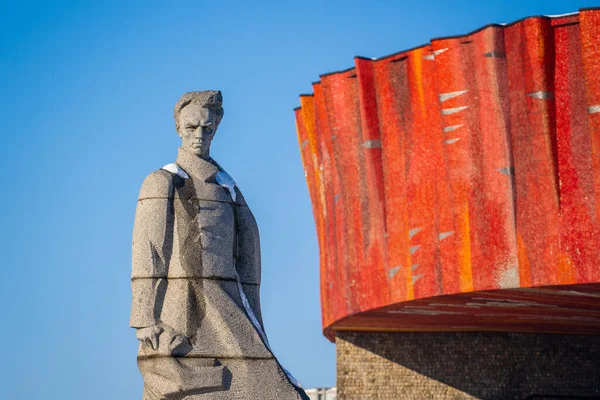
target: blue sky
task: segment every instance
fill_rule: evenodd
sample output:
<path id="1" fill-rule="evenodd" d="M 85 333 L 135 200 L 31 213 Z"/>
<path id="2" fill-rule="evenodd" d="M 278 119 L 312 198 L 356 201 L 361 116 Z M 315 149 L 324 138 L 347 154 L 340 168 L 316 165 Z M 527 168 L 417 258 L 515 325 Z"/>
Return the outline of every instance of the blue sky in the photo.
<path id="1" fill-rule="evenodd" d="M 319 74 L 352 67 L 354 55 L 377 57 L 419 45 L 434 37 L 466 33 L 488 23 L 513 21 L 529 15 L 566 13 L 598 4 L 585 1 L 465 1 L 461 2 L 343 1 L 318 2 L 200 1 L 146 2 L 106 1 L 1 2 L 0 9 L 0 157 L 3 164 L 0 224 L 4 276 L 0 283 L 0 303 L 4 309 L 0 374 L 3 398 L 19 400 L 127 400 L 141 398 L 142 381 L 135 362 L 137 347 L 134 331 L 128 328 L 131 236 L 137 193 L 145 175 L 174 160 L 179 142 L 172 118 L 172 107 L 185 90 L 218 89 L 223 91 L 225 114 L 211 153 L 239 183 L 260 224 L 263 257 L 262 307 L 266 329 L 274 351 L 284 365 L 307 387 L 335 385 L 335 347 L 321 335 L 318 254 L 314 225 L 296 138 L 293 108 L 298 105 L 298 94 L 308 92 Z"/>

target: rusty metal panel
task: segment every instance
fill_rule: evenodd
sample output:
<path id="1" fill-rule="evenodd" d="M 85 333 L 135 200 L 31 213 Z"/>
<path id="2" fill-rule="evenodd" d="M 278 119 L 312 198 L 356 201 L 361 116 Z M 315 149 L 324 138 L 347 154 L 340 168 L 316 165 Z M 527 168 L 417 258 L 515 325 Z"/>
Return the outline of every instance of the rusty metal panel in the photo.
<path id="1" fill-rule="evenodd" d="M 452 330 L 585 331 L 600 328 L 599 254 L 600 213 L 600 9 L 582 9 L 579 13 L 558 17 L 531 17 L 506 25 L 490 25 L 467 35 L 434 39 L 427 45 L 379 59 L 356 57 L 354 68 L 321 76 L 321 81 L 313 84 L 314 96 L 301 96 L 301 108 L 296 111 L 299 140 L 313 205 L 320 247 L 323 326 L 330 339 L 336 329 L 406 330 Z M 493 296 L 496 301 L 486 306 L 468 307 L 469 299 Z M 516 292 L 528 288 L 545 288 L 528 292 Z M 447 311 L 459 303 L 461 311 Z M 558 314 L 540 312 L 554 308 Z M 528 308 L 519 296 L 527 296 Z M 480 313 L 482 307 L 493 311 Z"/>

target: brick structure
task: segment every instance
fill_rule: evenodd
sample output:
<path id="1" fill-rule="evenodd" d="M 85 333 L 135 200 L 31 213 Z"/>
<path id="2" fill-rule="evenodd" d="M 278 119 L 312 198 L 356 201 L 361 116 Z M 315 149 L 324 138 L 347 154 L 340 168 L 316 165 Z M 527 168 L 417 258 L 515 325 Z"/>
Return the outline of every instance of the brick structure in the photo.
<path id="1" fill-rule="evenodd" d="M 600 336 L 474 332 L 464 333 L 449 332 L 439 333 L 398 333 L 338 332 L 336 340 L 337 352 L 338 398 L 347 400 L 392 399 L 420 400 L 431 399 L 525 399 L 537 395 L 539 399 L 565 398 L 600 398 Z"/>
<path id="2" fill-rule="evenodd" d="M 524 398 L 531 395 L 592 395 L 600 389 L 597 336 L 600 332 L 600 76 L 600 9 L 583 9 L 573 14 L 551 17 L 532 17 L 504 25 L 489 25 L 466 35 L 434 39 L 426 45 L 378 59 L 356 57 L 354 68 L 323 75 L 313 84 L 314 94 L 302 95 L 296 113 L 298 137 L 315 219 L 320 250 L 321 296 L 324 335 L 338 343 L 339 399 L 414 398 Z"/>

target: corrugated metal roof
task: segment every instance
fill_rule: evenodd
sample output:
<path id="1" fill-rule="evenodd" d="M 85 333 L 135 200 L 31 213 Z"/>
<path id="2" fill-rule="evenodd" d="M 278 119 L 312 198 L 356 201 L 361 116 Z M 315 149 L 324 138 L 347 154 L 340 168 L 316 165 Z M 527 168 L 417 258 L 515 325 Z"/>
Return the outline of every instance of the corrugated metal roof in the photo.
<path id="1" fill-rule="evenodd" d="M 447 295 L 484 291 L 562 285 L 576 291 L 579 284 L 585 285 L 586 301 L 596 302 L 581 321 L 569 325 L 600 325 L 600 296 L 591 296 L 600 281 L 600 195 L 600 9 L 584 9 L 578 13 L 555 17 L 531 17 L 506 25 L 490 25 L 466 35 L 432 40 L 430 44 L 374 60 L 356 56 L 354 69 L 322 75 L 313 85 L 314 95 L 301 95 L 301 107 L 296 110 L 298 135 L 315 218 L 320 249 L 323 325 L 328 334 L 332 328 L 417 330 L 423 328 L 397 313 L 372 314 L 383 306 L 405 307 L 411 301 L 438 296 L 438 304 L 458 302 Z M 491 320 L 503 329 L 561 331 L 567 326 L 540 315 L 540 319 L 520 319 L 520 325 L 500 316 Z M 440 324 L 436 329 L 457 329 L 468 326 L 453 319 L 453 325 Z M 521 317 L 525 307 L 513 307 Z"/>

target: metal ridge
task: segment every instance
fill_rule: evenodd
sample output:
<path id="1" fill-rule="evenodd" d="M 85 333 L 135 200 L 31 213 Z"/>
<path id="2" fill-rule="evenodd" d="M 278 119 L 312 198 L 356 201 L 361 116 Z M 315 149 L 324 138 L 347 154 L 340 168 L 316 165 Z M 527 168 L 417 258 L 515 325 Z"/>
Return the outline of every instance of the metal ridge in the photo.
<path id="1" fill-rule="evenodd" d="M 495 23 L 487 24 L 483 26 L 464 34 L 461 34 L 435 37 L 429 40 L 429 42 L 413 47 L 392 53 L 379 57 L 370 57 L 357 55 L 352 58 L 370 61 L 379 61 L 416 50 L 430 45 L 435 41 L 463 38 L 473 35 L 483 30 L 490 28 L 505 28 L 530 19 L 540 19 L 553 20 L 562 18 L 578 16 L 581 11 L 586 11 L 599 10 L 600 7 L 584 7 L 575 12 L 555 15 L 537 15 L 524 17 L 509 23 Z M 350 67 L 350 68 L 328 72 L 319 75 L 320 78 L 331 75 L 347 72 L 355 68 L 356 67 Z M 319 83 L 322 81 L 317 81 L 311 83 L 313 84 Z M 576 24 L 579 22 L 570 24 Z"/>

